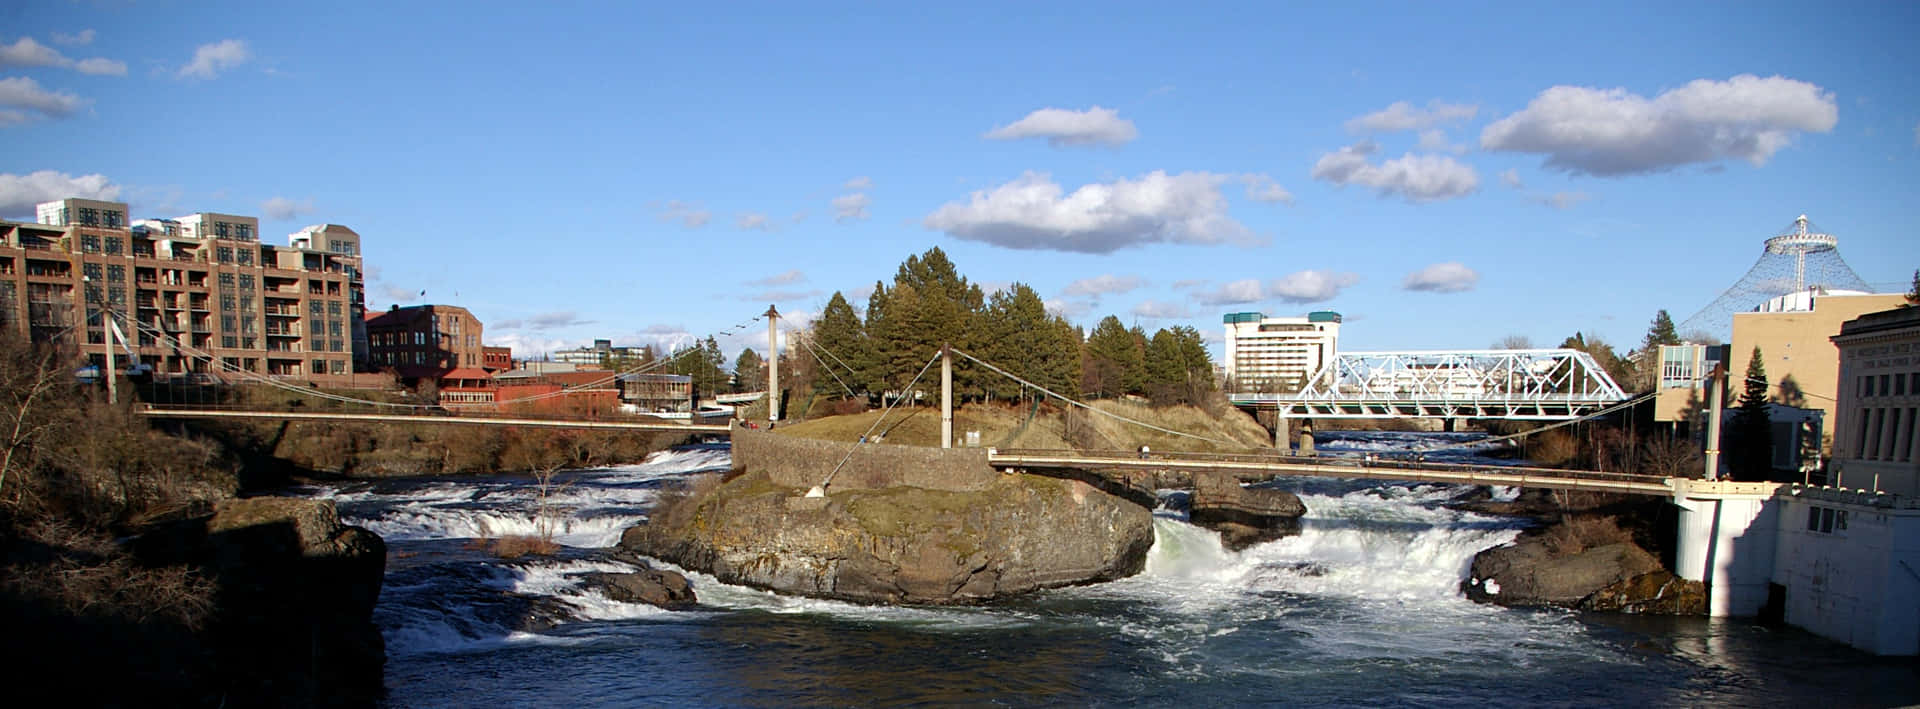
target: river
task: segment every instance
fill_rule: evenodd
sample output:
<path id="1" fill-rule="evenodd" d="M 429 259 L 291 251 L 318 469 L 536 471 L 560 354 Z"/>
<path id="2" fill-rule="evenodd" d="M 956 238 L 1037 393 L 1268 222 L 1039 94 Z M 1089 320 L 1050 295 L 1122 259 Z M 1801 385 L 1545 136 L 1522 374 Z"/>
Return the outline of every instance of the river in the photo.
<path id="1" fill-rule="evenodd" d="M 383 535 L 390 547 L 386 585 L 375 614 L 388 643 L 387 681 L 390 706 L 1076 705 L 1549 706 L 1756 706 L 1760 705 L 1893 706 L 1920 702 L 1920 674 L 1914 661 L 1878 659 L 1791 628 L 1768 628 L 1741 620 L 1620 616 L 1482 606 L 1466 601 L 1456 589 L 1474 553 L 1518 535 L 1515 522 L 1445 508 L 1470 488 L 1335 480 L 1291 481 L 1308 509 L 1300 535 L 1233 553 L 1174 509 L 1159 510 L 1147 569 L 1137 577 L 1100 585 L 1054 590 L 980 608 L 880 607 L 780 596 L 689 573 L 701 605 L 684 612 L 616 602 L 580 588 L 579 573 L 632 570 L 597 554 L 644 517 L 662 486 L 689 474 L 728 467 L 724 446 L 664 451 L 637 465 L 564 473 L 545 497 L 561 553 L 554 557 L 501 560 L 472 540 L 533 532 L 540 498 L 530 480 L 511 478 L 424 478 L 308 488 L 306 494 L 334 499 L 346 519 Z M 1319 433 L 1323 453 L 1431 449 L 1472 440 L 1473 434 L 1356 434 Z M 1432 454 L 1486 463 L 1470 450 Z"/>

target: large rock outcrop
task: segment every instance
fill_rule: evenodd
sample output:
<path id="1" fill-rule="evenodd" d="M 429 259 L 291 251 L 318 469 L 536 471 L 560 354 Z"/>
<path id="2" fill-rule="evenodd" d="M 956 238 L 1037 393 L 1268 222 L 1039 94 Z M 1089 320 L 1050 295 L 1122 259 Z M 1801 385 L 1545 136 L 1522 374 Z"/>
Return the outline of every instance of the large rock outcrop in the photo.
<path id="1" fill-rule="evenodd" d="M 220 693 L 234 706 L 360 706 L 373 704 L 383 694 L 384 641 L 371 617 L 384 578 L 386 547 L 381 537 L 363 528 L 341 524 L 332 502 L 274 496 L 220 501 L 210 516 L 184 519 L 158 526 L 130 543 L 130 551 L 145 563 L 197 565 L 215 584 L 215 600 L 207 631 L 219 673 L 227 685 Z"/>
<path id="2" fill-rule="evenodd" d="M 1663 567 L 1655 557 L 1630 541 L 1619 541 L 1588 547 L 1568 547 L 1554 542 L 1555 531 L 1551 528 L 1523 536 L 1512 544 L 1485 550 L 1476 555 L 1462 589 L 1470 600 L 1513 607 L 1554 606 L 1585 610 L 1664 614 L 1703 614 L 1705 609 L 1704 585 L 1679 578 Z"/>
<path id="3" fill-rule="evenodd" d="M 1193 475 L 1194 492 L 1190 500 L 1189 519 L 1193 524 L 1219 532 L 1226 549 L 1237 551 L 1256 544 L 1298 534 L 1300 529 L 1299 519 L 1307 511 L 1297 495 L 1284 490 L 1242 487 L 1236 477 L 1225 473 L 1197 473 Z"/>
<path id="4" fill-rule="evenodd" d="M 766 472 L 752 470 L 656 513 L 648 523 L 626 531 L 621 547 L 711 574 L 723 581 L 800 595 L 873 603 L 957 604 L 981 602 L 1039 589 L 1117 579 L 1138 573 L 1153 540 L 1150 511 L 1081 482 L 1030 475 L 997 475 L 945 489 L 905 485 L 880 486 L 871 481 L 818 498 L 804 498 L 805 488 L 783 485 Z"/>

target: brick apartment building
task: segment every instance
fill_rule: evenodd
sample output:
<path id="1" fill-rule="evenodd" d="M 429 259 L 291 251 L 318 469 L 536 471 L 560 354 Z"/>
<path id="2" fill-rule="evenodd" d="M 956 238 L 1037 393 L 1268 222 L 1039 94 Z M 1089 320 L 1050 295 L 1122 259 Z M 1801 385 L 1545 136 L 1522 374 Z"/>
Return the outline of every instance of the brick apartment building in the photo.
<path id="1" fill-rule="evenodd" d="M 175 219 L 129 219 L 126 203 L 72 198 L 36 205 L 37 224 L 0 220 L 0 326 L 35 340 L 78 346 L 97 364 L 104 364 L 109 318 L 118 323 L 142 361 L 153 366 L 157 375 L 251 373 L 301 379 L 325 385 L 351 384 L 357 352 L 364 352 L 364 289 L 359 235 L 347 227 L 327 224 L 309 226 L 289 236 L 289 246 L 260 244 L 258 218 L 203 212 Z"/>
<path id="2" fill-rule="evenodd" d="M 423 305 L 402 307 L 397 305 L 384 312 L 369 315 L 365 322 L 369 344 L 369 363 L 376 369 L 391 370 L 405 383 L 416 384 L 424 380 L 433 380 L 440 389 L 442 401 L 446 403 L 488 403 L 493 401 L 492 375 L 485 367 L 485 349 L 481 344 L 484 325 L 465 308 L 449 305 Z"/>

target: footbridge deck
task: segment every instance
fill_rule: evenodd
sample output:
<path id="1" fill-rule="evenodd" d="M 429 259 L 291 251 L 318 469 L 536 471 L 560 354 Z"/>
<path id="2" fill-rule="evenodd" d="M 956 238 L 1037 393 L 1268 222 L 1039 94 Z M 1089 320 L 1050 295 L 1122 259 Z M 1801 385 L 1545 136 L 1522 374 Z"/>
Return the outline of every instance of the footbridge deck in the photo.
<path id="1" fill-rule="evenodd" d="M 1067 469 L 1117 472 L 1167 470 L 1232 473 L 1244 480 L 1285 476 L 1302 476 L 1524 487 L 1671 496 L 1676 492 L 1671 478 L 1643 475 L 1521 467 L 1451 464 L 1414 461 L 1234 454 L 1103 452 L 1027 449 L 988 449 L 988 464 L 1003 470 L 1050 470 Z"/>
<path id="2" fill-rule="evenodd" d="M 350 422 L 515 426 L 553 428 L 671 432 L 712 435 L 728 435 L 731 427 L 724 424 L 685 424 L 608 420 L 549 419 L 449 414 L 397 414 L 309 411 L 273 411 L 153 406 L 148 405 L 135 408 L 136 413 L 150 418 Z"/>

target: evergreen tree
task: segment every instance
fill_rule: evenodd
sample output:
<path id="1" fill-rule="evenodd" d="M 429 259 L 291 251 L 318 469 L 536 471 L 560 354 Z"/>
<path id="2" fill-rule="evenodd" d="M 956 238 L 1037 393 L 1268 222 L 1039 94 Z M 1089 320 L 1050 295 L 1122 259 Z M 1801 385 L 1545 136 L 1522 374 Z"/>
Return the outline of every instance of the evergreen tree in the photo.
<path id="1" fill-rule="evenodd" d="M 1635 376 L 1636 368 L 1630 359 L 1620 357 L 1611 346 L 1598 337 L 1588 337 L 1577 331 L 1574 336 L 1568 338 L 1561 343 L 1560 348 L 1573 349 L 1589 354 L 1595 361 L 1616 383 L 1631 386 Z"/>
<path id="2" fill-rule="evenodd" d="M 819 317 L 813 322 L 811 335 L 813 344 L 824 360 L 819 366 L 835 374 L 815 379 L 816 388 L 823 393 L 844 393 L 840 381 L 856 389 L 858 393 L 865 393 L 866 389 L 863 378 L 871 367 L 869 348 L 864 325 L 849 303 L 840 292 L 835 291 Z"/>
<path id="3" fill-rule="evenodd" d="M 1909 305 L 1920 305 L 1920 270 L 1916 270 L 1914 274 L 1912 286 L 1908 294 L 1906 294 L 1905 299 Z"/>
<path id="4" fill-rule="evenodd" d="M 1766 480 L 1771 472 L 1772 452 L 1771 420 L 1767 409 L 1769 388 L 1760 347 L 1755 346 L 1746 370 L 1741 394 L 1729 428 L 1729 445 L 1725 446 L 1732 479 L 1751 481 Z"/>
<path id="5" fill-rule="evenodd" d="M 1640 347 L 1629 356 L 1635 365 L 1635 378 L 1630 384 L 1634 389 L 1642 391 L 1651 390 L 1656 382 L 1659 369 L 1660 347 L 1665 346 L 1678 345 L 1682 342 L 1667 311 L 1661 308 L 1652 321 Z"/>
<path id="6" fill-rule="evenodd" d="M 890 370 L 891 352 L 887 341 L 883 334 L 889 327 L 887 313 L 887 305 L 891 294 L 882 282 L 877 281 L 868 299 L 867 312 L 861 339 L 864 344 L 862 351 L 864 361 L 855 365 L 862 367 L 861 377 L 865 388 L 876 395 L 888 390 L 888 381 L 892 378 Z"/>
<path id="7" fill-rule="evenodd" d="M 734 362 L 733 392 L 757 391 L 765 387 L 767 372 L 762 358 L 752 348 L 745 348 L 741 352 Z"/>
<path id="8" fill-rule="evenodd" d="M 1035 290 L 1023 283 L 1015 283 L 991 296 L 981 319 L 981 337 L 974 353 L 989 362 L 1037 385 L 1070 396 L 1079 373 L 1079 343 L 1065 319 L 1047 312 L 1044 302 Z M 980 385 L 987 396 L 1010 398 L 1020 393 L 1017 383 L 989 372 Z"/>
<path id="9" fill-rule="evenodd" d="M 1148 342 L 1146 353 L 1147 393 L 1157 404 L 1187 404 L 1198 403 L 1214 390 L 1211 359 L 1206 350 L 1204 340 L 1197 330 L 1189 326 L 1177 326 L 1170 329 L 1158 330 Z"/>
<path id="10" fill-rule="evenodd" d="M 1144 350 L 1139 332 L 1128 330 L 1116 316 L 1109 315 L 1101 320 L 1087 338 L 1081 380 L 1081 390 L 1092 396 L 1114 397 L 1138 390 L 1145 379 Z"/>

